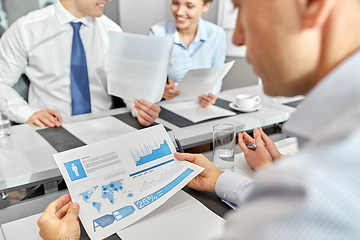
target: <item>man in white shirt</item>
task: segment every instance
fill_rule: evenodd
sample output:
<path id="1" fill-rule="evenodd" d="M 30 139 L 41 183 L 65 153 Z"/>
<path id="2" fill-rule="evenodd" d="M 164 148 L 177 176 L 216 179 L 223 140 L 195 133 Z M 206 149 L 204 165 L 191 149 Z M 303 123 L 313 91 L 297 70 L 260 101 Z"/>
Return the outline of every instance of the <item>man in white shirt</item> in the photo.
<path id="1" fill-rule="evenodd" d="M 258 170 L 254 181 L 230 172 L 222 172 L 202 155 L 175 153 L 176 157 L 202 166 L 206 169 L 190 182 L 189 186 L 198 190 L 216 192 L 218 196 L 238 205 L 240 209 L 228 215 L 223 234 L 220 239 L 267 239 L 271 240 L 338 239 L 360 239 L 359 221 L 360 217 L 360 150 L 360 24 L 360 0 L 232 0 L 239 13 L 233 39 L 234 44 L 239 45 L 247 44 L 247 59 L 253 64 L 254 70 L 262 80 L 265 93 L 274 96 L 285 96 L 306 95 L 306 99 L 285 125 L 284 132 L 298 138 L 300 152 L 294 157 L 283 157 L 260 129 L 254 129 L 254 140 L 245 134 L 240 133 L 238 139 L 241 147 L 249 164 Z M 45 240 L 54 237 L 69 237 L 78 240 L 80 232 L 76 221 L 79 211 L 79 204 L 69 202 L 70 197 L 65 195 L 49 205 L 38 222 L 40 234 Z M 256 150 L 247 149 L 245 141 L 257 143 Z M 64 217 L 55 217 L 63 212 L 65 203 L 68 210 Z M 51 229 L 60 229 L 60 234 L 54 235 Z"/>
<path id="2" fill-rule="evenodd" d="M 108 110 L 112 107 L 112 98 L 107 93 L 107 58 L 109 31 L 121 31 L 120 27 L 103 14 L 104 4 L 110 0 L 62 0 L 43 9 L 34 11 L 19 19 L 5 32 L 0 41 L 0 96 L 7 99 L 10 111 L 13 115 L 12 120 L 16 122 L 35 124 L 42 127 L 46 125 L 51 127 L 59 126 L 63 116 L 68 116 L 91 112 L 96 112 Z M 81 26 L 78 31 L 86 57 L 85 64 L 85 74 L 80 72 L 80 76 L 87 75 L 85 86 L 88 86 L 86 102 L 90 106 L 87 110 L 75 112 L 73 108 L 80 105 L 73 100 L 74 91 L 72 81 L 73 74 L 72 70 L 73 62 L 72 53 L 74 31 L 72 24 L 81 22 Z M 154 122 L 160 111 L 160 106 L 143 100 L 133 102 L 126 102 L 127 107 L 131 109 L 134 116 L 138 113 L 137 118 L 141 124 L 147 126 Z M 30 81 L 28 103 L 12 88 L 24 71 Z"/>

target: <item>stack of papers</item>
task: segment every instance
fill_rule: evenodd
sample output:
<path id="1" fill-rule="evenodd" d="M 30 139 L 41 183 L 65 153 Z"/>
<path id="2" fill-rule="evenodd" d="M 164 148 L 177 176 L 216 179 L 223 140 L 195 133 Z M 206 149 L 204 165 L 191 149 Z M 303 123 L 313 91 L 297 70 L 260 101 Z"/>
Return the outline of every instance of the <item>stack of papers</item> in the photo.
<path id="1" fill-rule="evenodd" d="M 233 116 L 237 114 L 233 112 L 216 106 L 212 105 L 206 108 L 202 107 L 200 103 L 196 101 L 185 101 L 187 102 L 184 102 L 166 103 L 161 106 L 174 113 L 195 123 L 209 119 L 220 117 L 229 116 Z"/>
<path id="2" fill-rule="evenodd" d="M 125 134 L 136 131 L 136 129 L 117 119 L 111 116 L 99 118 L 89 120 L 71 123 L 62 124 L 62 127 L 67 130 L 86 144 L 90 144 L 102 141 Z"/>

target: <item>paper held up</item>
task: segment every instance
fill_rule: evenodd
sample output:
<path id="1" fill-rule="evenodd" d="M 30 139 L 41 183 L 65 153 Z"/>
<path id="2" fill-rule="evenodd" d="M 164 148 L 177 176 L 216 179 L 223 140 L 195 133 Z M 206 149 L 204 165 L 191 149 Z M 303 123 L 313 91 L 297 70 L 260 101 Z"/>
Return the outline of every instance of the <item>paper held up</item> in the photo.
<path id="1" fill-rule="evenodd" d="M 197 69 L 189 70 L 180 82 L 175 88 L 175 90 L 180 91 L 182 94 L 169 101 L 175 102 L 193 100 L 198 100 L 198 97 L 212 93 L 221 80 L 223 79 L 232 67 L 235 61 L 231 61 L 222 65 L 211 68 L 203 69 Z"/>
<path id="2" fill-rule="evenodd" d="M 119 32 L 110 32 L 109 43 L 108 74 L 107 72 L 108 94 L 117 96 L 123 99 L 133 101 L 143 99 L 153 103 L 160 101 L 162 97 L 167 76 L 174 41 L 172 37 L 155 37 Z"/>

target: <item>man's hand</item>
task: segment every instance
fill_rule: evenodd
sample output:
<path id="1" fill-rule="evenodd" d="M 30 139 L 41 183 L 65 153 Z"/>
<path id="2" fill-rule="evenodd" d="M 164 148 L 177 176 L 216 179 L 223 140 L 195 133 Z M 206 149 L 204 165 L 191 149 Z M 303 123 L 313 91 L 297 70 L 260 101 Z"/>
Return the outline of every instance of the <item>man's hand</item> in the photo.
<path id="1" fill-rule="evenodd" d="M 135 104 L 135 108 L 138 112 L 138 114 L 137 118 L 140 124 L 144 126 L 148 126 L 152 124 L 158 117 L 161 110 L 161 109 L 157 104 L 149 102 L 143 99 L 142 99 L 139 101 L 135 100 L 134 102 Z"/>
<path id="2" fill-rule="evenodd" d="M 199 100 L 200 104 L 204 107 L 207 107 L 211 105 L 215 104 L 215 103 L 217 99 L 217 97 L 211 93 L 207 94 L 209 95 L 199 96 Z"/>
<path id="3" fill-rule="evenodd" d="M 284 156 L 284 155 L 281 154 L 274 143 L 266 134 L 261 127 L 259 129 L 261 136 L 262 139 L 265 144 L 266 149 L 268 150 L 273 160 L 274 161 Z"/>
<path id="4" fill-rule="evenodd" d="M 39 233 L 40 237 L 44 240 L 57 240 L 63 238 L 71 238 L 77 240 L 80 238 L 80 226 L 78 221 L 79 209 L 79 205 L 76 203 L 72 203 L 71 199 L 69 194 L 65 194 L 50 204 L 39 219 L 37 223 L 40 230 Z"/>
<path id="5" fill-rule="evenodd" d="M 176 152 L 175 157 L 180 160 L 185 160 L 195 164 L 204 168 L 205 168 L 202 172 L 187 184 L 190 188 L 192 188 L 196 190 L 204 191 L 215 192 L 215 189 L 216 183 L 219 177 L 219 176 L 224 172 L 219 169 L 203 155 L 202 154 L 198 154 L 180 153 Z"/>
<path id="6" fill-rule="evenodd" d="M 169 84 L 166 84 L 165 87 L 163 95 L 163 98 L 168 99 L 173 99 L 175 97 L 180 95 L 182 93 L 179 91 L 173 90 L 175 89 L 175 85 L 174 81 L 170 80 L 169 79 Z"/>
<path id="7" fill-rule="evenodd" d="M 240 147 L 244 153 L 245 158 L 249 165 L 251 167 L 255 170 L 272 164 L 273 161 L 282 156 L 278 150 L 275 145 L 262 130 L 261 128 L 253 130 L 254 139 L 249 136 L 246 132 L 242 133 L 239 133 L 238 138 L 238 142 Z M 249 143 L 258 145 L 256 149 L 249 149 L 244 143 Z M 264 146 L 263 140 L 266 144 Z"/>
<path id="8" fill-rule="evenodd" d="M 45 109 L 34 113 L 28 120 L 27 123 L 32 124 L 34 124 L 40 127 L 46 127 L 44 126 L 55 127 L 59 127 L 61 126 L 62 118 L 58 111 L 49 109 Z"/>

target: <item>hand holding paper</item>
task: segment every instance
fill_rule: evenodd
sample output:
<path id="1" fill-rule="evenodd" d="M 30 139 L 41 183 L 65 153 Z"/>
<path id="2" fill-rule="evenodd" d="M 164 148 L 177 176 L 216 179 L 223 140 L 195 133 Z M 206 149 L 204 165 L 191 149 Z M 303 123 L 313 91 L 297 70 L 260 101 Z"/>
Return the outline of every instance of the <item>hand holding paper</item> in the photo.
<path id="1" fill-rule="evenodd" d="M 80 226 L 78 221 L 79 209 L 79 205 L 76 203 L 72 203 L 71 199 L 69 194 L 65 194 L 56 200 L 49 204 L 49 205 L 39 219 L 37 223 L 40 229 L 39 234 L 43 240 L 60 239 L 65 238 L 80 239 Z"/>
<path id="2" fill-rule="evenodd" d="M 216 103 L 217 98 L 214 94 L 210 93 L 208 94 L 203 96 L 199 96 L 199 100 L 200 104 L 204 107 L 207 107 L 212 105 Z"/>
<path id="3" fill-rule="evenodd" d="M 188 183 L 188 186 L 193 189 L 201 191 L 215 192 L 215 186 L 218 179 L 223 172 L 223 171 L 219 169 L 203 155 L 201 154 L 180 153 L 176 152 L 178 153 L 175 153 L 176 158 L 183 161 L 187 161 L 197 165 L 203 167 L 204 169 L 200 174 Z"/>
<path id="4" fill-rule="evenodd" d="M 138 112 L 137 118 L 140 124 L 144 126 L 150 126 L 158 117 L 161 110 L 161 108 L 156 104 L 142 99 L 139 101 L 135 100 L 134 102 L 135 104 L 135 108 Z"/>
<path id="5" fill-rule="evenodd" d="M 168 100 L 173 99 L 173 98 L 178 96 L 182 93 L 179 91 L 173 89 L 175 89 L 175 85 L 174 81 L 170 80 L 168 80 L 168 82 L 165 86 L 163 97 L 164 98 Z"/>
<path id="6" fill-rule="evenodd" d="M 225 76 L 232 67 L 235 61 L 231 61 L 222 65 L 211 68 L 205 69 L 197 69 L 189 70 L 184 77 L 176 87 L 175 90 L 181 92 L 181 95 L 171 100 L 175 102 L 181 101 L 194 100 L 198 100 L 198 96 L 203 96 L 213 92 L 217 85 Z"/>

